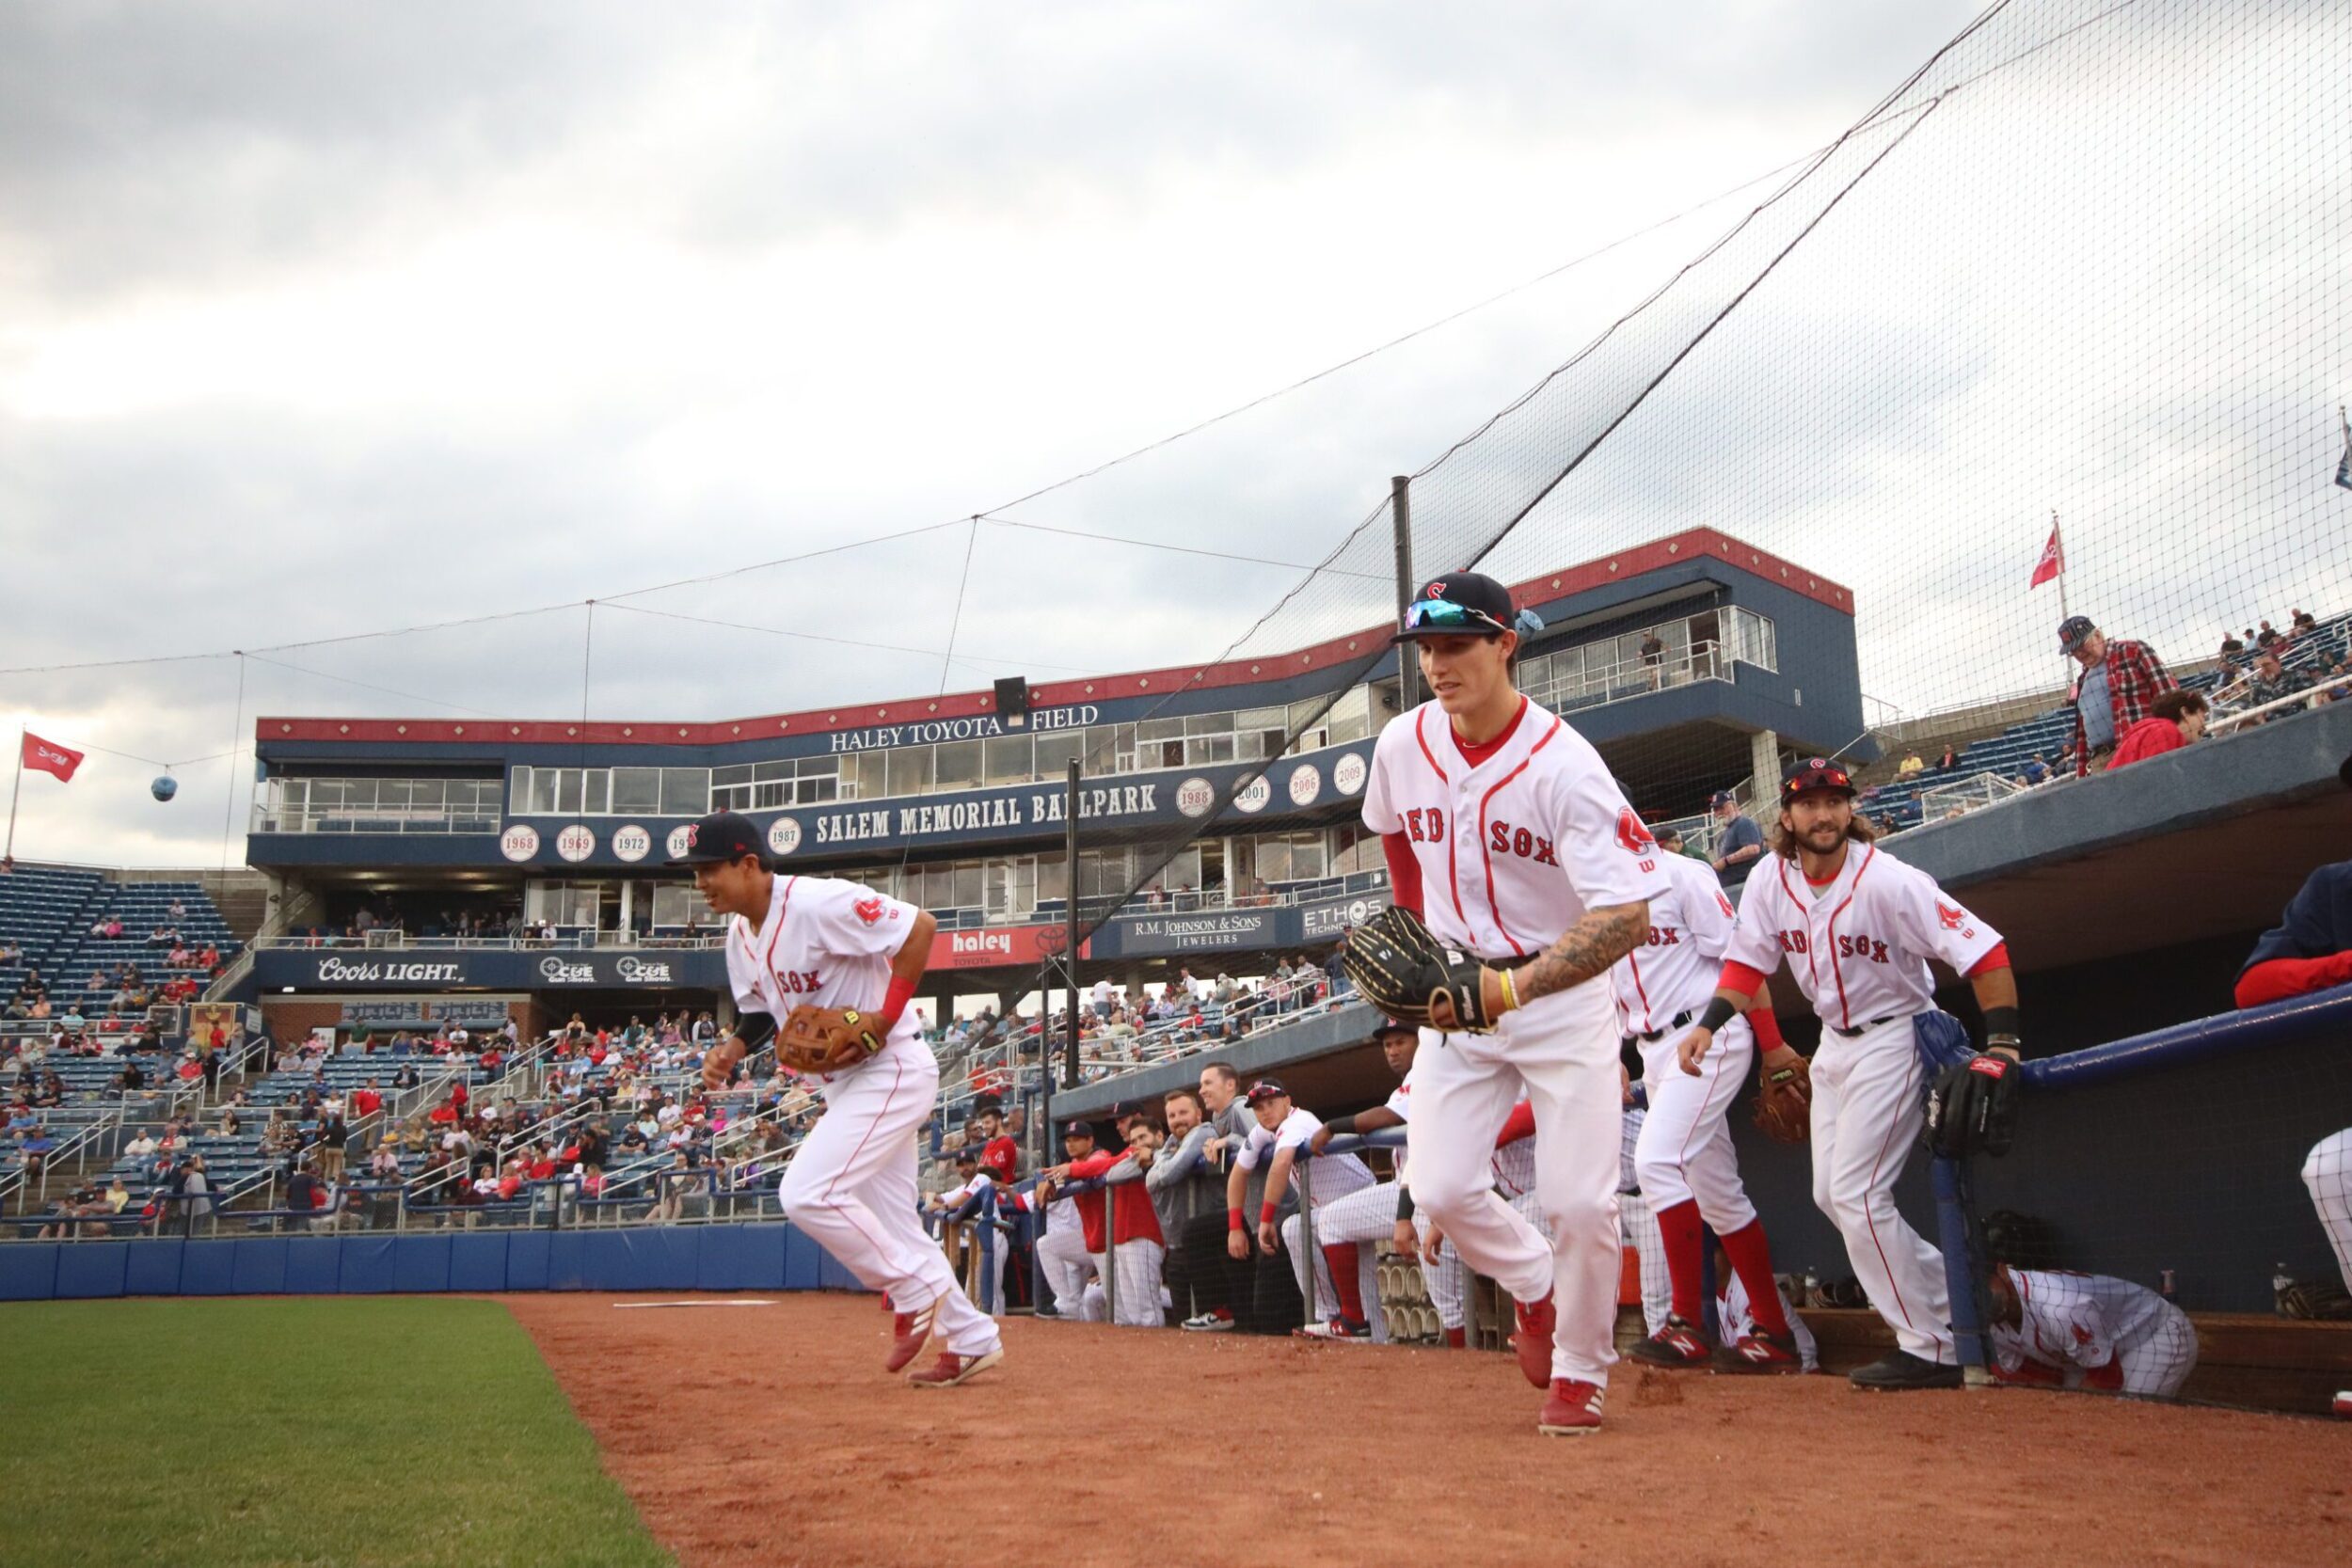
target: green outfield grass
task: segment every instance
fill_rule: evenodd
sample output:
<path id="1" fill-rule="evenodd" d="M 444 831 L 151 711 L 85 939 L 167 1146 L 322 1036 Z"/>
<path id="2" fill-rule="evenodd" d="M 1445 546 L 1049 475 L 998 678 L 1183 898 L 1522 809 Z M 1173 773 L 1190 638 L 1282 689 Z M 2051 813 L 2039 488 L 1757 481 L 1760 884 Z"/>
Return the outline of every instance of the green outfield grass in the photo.
<path id="1" fill-rule="evenodd" d="M 628 1565 L 669 1563 L 598 1457 L 528 1337 L 499 1304 L 445 1298 L 40 1303 L 0 1307 L 0 1561 L 10 1568 L 250 1564 Z"/>

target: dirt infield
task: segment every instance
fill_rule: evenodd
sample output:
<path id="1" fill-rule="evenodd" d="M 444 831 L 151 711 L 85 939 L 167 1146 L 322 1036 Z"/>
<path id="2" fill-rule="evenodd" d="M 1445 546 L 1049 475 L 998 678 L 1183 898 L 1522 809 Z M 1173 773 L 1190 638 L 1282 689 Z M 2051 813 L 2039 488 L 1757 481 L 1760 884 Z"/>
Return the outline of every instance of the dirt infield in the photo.
<path id="1" fill-rule="evenodd" d="M 1532 1430 L 1539 1400 L 1502 1355 L 1121 1330 L 1016 1319 L 1007 1322 L 1008 1362 L 961 1390 L 914 1391 L 881 1371 L 887 1324 L 872 1298 L 799 1296 L 761 1308 L 614 1311 L 612 1296 L 507 1297 L 655 1534 L 687 1565 L 1073 1562 L 1873 1563 L 2341 1563 L 2352 1540 L 2352 1425 L 2015 1390 L 1866 1397 L 1834 1378 L 1760 1381 L 1618 1369 L 1604 1433 L 1591 1439 L 1541 1439 Z"/>

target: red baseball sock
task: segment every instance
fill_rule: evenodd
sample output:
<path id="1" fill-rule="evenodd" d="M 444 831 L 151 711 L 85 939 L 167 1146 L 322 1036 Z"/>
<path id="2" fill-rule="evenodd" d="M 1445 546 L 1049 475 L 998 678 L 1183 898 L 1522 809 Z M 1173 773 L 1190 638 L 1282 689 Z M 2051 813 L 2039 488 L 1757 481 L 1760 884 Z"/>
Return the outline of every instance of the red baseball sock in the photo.
<path id="1" fill-rule="evenodd" d="M 1352 1243 L 1328 1243 L 1322 1247 L 1338 1295 L 1343 1317 L 1353 1323 L 1367 1323 L 1362 1302 L 1358 1274 L 1359 1260 L 1357 1244 Z"/>
<path id="2" fill-rule="evenodd" d="M 1771 1269 L 1770 1251 L 1760 1218 L 1735 1232 L 1719 1238 L 1747 1295 L 1751 1312 L 1758 1330 L 1785 1336 L 1789 1330 L 1777 1285 Z"/>
<path id="3" fill-rule="evenodd" d="M 1444 1329 L 1444 1339 L 1449 1348 L 1466 1348 L 1466 1328 L 1457 1327 Z"/>
<path id="4" fill-rule="evenodd" d="M 1692 1197 L 1655 1213 L 1672 1287 L 1672 1311 L 1675 1316 L 1693 1324 L 1700 1323 L 1703 1223 L 1695 1199 Z"/>

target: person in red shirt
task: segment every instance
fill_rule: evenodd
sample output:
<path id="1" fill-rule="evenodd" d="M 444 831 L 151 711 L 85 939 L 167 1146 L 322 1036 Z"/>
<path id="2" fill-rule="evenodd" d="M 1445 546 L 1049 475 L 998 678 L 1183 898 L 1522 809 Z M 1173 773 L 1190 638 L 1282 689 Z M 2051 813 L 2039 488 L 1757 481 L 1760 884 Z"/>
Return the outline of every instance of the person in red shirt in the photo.
<path id="1" fill-rule="evenodd" d="M 2159 694 L 2152 703 L 2150 716 L 2133 724 L 2124 734 L 2106 769 L 2110 771 L 2187 745 L 2203 736 L 2210 713 L 2210 705 L 2202 693 L 2184 689 L 2175 689 Z"/>
<path id="2" fill-rule="evenodd" d="M 365 1086 L 354 1091 L 351 1098 L 351 1103 L 354 1119 L 373 1115 L 381 1109 L 382 1100 L 377 1079 L 370 1078 Z"/>
<path id="3" fill-rule="evenodd" d="M 1154 1130 L 1145 1117 L 1131 1118 L 1123 1131 L 1126 1148 L 1094 1151 L 1049 1174 L 1070 1180 L 1103 1179 L 1106 1184 L 1103 1190 L 1072 1194 L 1078 1208 L 1088 1251 L 1094 1260 L 1098 1278 L 1104 1273 L 1107 1240 L 1110 1266 L 1117 1268 L 1112 1322 L 1128 1326 L 1165 1327 L 1161 1272 L 1166 1245 L 1140 1166 L 1128 1152 L 1139 1143 L 1152 1144 Z M 1109 1210 L 1106 1238 L 1106 1196 Z"/>

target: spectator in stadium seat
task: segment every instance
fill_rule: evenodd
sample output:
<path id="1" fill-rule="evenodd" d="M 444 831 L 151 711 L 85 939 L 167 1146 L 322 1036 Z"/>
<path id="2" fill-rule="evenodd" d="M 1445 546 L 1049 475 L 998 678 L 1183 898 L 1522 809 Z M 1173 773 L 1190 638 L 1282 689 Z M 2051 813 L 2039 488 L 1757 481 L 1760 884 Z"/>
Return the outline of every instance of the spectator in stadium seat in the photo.
<path id="1" fill-rule="evenodd" d="M 1899 765 L 1897 770 L 1898 778 L 1906 780 L 1916 776 L 1925 770 L 1925 763 L 1916 752 L 1908 752 Z"/>
<path id="2" fill-rule="evenodd" d="M 2246 643 L 2240 638 L 2225 630 L 2225 635 L 2219 645 L 2218 657 L 2226 663 L 2240 658 L 2246 651 Z"/>
<path id="3" fill-rule="evenodd" d="M 2042 754 L 2037 752 L 2027 760 L 2021 770 L 2018 781 L 2028 787 L 2037 786 L 2048 781 L 2052 774 L 2050 764 Z"/>
<path id="4" fill-rule="evenodd" d="M 2079 777 L 2103 768 L 2125 733 L 2151 713 L 2155 698 L 2177 686 L 2153 649 L 2143 642 L 2124 639 L 2109 640 L 2088 616 L 2069 616 L 2058 628 L 2061 652 L 2074 658 L 2082 668 L 2069 699 L 2075 711 L 2074 739 Z"/>
<path id="5" fill-rule="evenodd" d="M 2203 695 L 2192 689 L 2175 689 L 2155 698 L 2150 717 L 2134 725 L 2127 731 L 2106 768 L 2110 771 L 2193 743 L 2203 736 L 2211 706 Z"/>
<path id="6" fill-rule="evenodd" d="M 2253 639 L 2257 652 L 2283 649 L 2287 640 L 2283 634 L 2280 632 L 2265 619 L 2261 621 L 2259 634 Z"/>
<path id="7" fill-rule="evenodd" d="M 1955 747 L 1947 744 L 1935 765 L 1936 768 L 1939 772 L 1948 772 L 1957 770 L 1961 762 L 1960 754 Z"/>
<path id="8" fill-rule="evenodd" d="M 2308 702 L 2279 709 L 2262 721 L 2305 711 L 2312 705 L 2325 705 L 2330 699 L 2328 692 L 2313 689 L 2319 685 L 2313 674 L 2306 669 L 2284 667 L 2276 650 L 2265 647 L 2256 657 L 2254 674 L 2248 690 L 2249 705 L 2258 707 L 2308 691 L 2313 693 Z"/>
<path id="9" fill-rule="evenodd" d="M 1716 854 L 1710 863 L 1727 892 L 1741 886 L 1765 848 L 1761 827 L 1740 811 L 1737 800 L 1729 790 L 1718 791 L 1710 799 L 1710 810 L 1720 829 Z M 1906 767 L 1918 761 L 1915 755 L 1906 759 Z"/>

